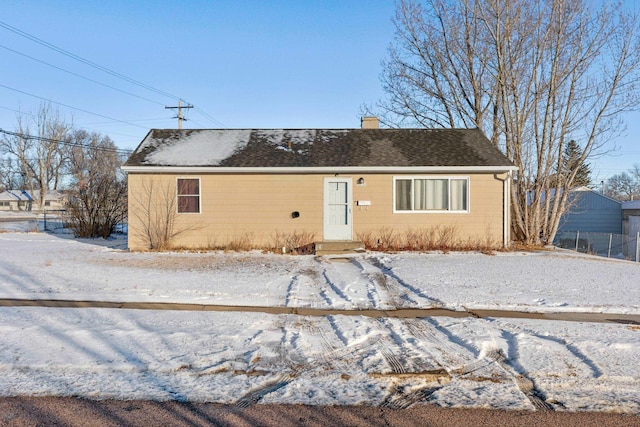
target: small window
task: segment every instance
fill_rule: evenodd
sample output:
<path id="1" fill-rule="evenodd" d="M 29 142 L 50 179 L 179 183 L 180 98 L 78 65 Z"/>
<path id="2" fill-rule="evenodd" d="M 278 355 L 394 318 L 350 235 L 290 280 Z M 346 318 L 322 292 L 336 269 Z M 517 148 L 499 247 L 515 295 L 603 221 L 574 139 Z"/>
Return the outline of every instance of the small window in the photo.
<path id="1" fill-rule="evenodd" d="M 468 212 L 468 178 L 411 177 L 411 178 L 395 178 L 394 212 Z"/>
<path id="2" fill-rule="evenodd" d="M 177 178 L 177 193 L 178 213 L 200 213 L 200 179 L 187 179 Z"/>
<path id="3" fill-rule="evenodd" d="M 47 207 L 51 206 L 51 202 L 49 201 L 45 201 L 45 206 Z"/>

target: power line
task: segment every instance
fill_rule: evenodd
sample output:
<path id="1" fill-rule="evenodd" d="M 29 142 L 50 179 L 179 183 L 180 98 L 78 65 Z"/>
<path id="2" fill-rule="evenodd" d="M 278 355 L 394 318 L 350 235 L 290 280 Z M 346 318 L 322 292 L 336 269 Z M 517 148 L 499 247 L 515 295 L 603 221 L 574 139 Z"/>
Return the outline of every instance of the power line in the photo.
<path id="1" fill-rule="evenodd" d="M 122 123 L 141 128 L 148 130 L 148 128 L 137 124 L 96 113 L 83 109 L 75 107 L 36 95 L 17 89 L 1 84 L 0 83 L 0 87 L 1 87 L 20 93 L 30 96 L 58 105 L 75 110 L 114 121 Z"/>
<path id="2" fill-rule="evenodd" d="M 38 141 L 67 145 L 73 147 L 77 147 L 94 150 L 101 151 L 105 151 L 128 155 L 132 153 L 132 150 L 123 149 L 107 147 L 99 147 L 83 144 L 79 142 L 67 141 L 54 139 L 31 135 L 24 134 L 16 132 L 7 131 L 0 128 L 0 133 L 25 139 L 37 140 Z"/>
<path id="3" fill-rule="evenodd" d="M 112 86 L 98 81 L 82 75 L 76 73 L 62 68 L 23 53 L 7 47 L 1 44 L 0 47 L 17 54 L 48 66 L 64 72 L 102 86 L 143 100 L 160 105 L 164 105 L 163 103 L 144 97 L 135 94 Z"/>
<path id="4" fill-rule="evenodd" d="M 1 21 L 0 26 L 1 27 L 18 35 L 73 59 L 84 64 L 125 81 L 155 93 L 180 101 L 182 98 L 151 86 L 129 77 L 103 66 L 86 59 L 21 30 Z M 147 99 L 139 96 L 101 83 L 55 66 L 28 56 L 19 52 L 9 49 L 9 50 L 28 57 L 37 61 L 77 76 L 130 95 L 134 96 L 162 105 L 162 103 Z M 225 125 L 202 110 L 196 107 L 197 111 L 212 122 L 225 127 Z"/>
<path id="5" fill-rule="evenodd" d="M 0 26 L 10 31 L 34 42 L 80 62 L 90 66 L 108 74 L 126 81 L 130 83 L 156 93 L 176 100 L 181 98 L 141 82 L 93 62 L 43 40 L 37 37 L 16 28 L 10 25 L 0 21 Z"/>
<path id="6" fill-rule="evenodd" d="M 228 127 L 227 126 L 221 122 L 217 120 L 208 114 L 204 112 L 204 111 L 197 107 L 195 107 L 195 110 L 208 119 L 212 122 L 224 128 Z"/>

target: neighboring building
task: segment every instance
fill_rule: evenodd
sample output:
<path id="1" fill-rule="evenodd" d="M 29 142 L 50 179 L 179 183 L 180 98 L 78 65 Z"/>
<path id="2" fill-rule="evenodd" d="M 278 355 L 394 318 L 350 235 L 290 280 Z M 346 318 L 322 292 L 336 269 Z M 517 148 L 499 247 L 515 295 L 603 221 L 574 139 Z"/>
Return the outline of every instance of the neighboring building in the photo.
<path id="1" fill-rule="evenodd" d="M 630 201 L 622 202 L 623 224 L 623 234 L 627 235 L 631 238 L 636 238 L 639 231 L 640 233 L 640 200 L 636 200 L 634 201 Z"/>
<path id="2" fill-rule="evenodd" d="M 55 190 L 48 191 L 45 197 L 43 210 L 39 205 L 39 190 L 35 190 L 32 196 L 27 190 L 7 190 L 0 193 L 0 211 L 31 211 L 35 212 L 50 211 L 59 211 L 65 209 L 66 196 L 62 192 Z"/>
<path id="3" fill-rule="evenodd" d="M 0 193 L 0 211 L 32 211 L 34 201 L 31 195 L 25 190 L 7 190 Z"/>
<path id="4" fill-rule="evenodd" d="M 623 234 L 622 218 L 622 202 L 608 197 L 594 190 L 584 187 L 580 187 L 570 190 L 567 199 L 567 211 L 562 215 L 557 233 L 568 232 L 587 232 Z"/>
<path id="5" fill-rule="evenodd" d="M 45 195 L 44 202 L 44 206 L 41 208 L 39 205 L 39 190 L 35 190 L 33 195 L 34 203 L 34 210 L 43 211 L 60 211 L 65 210 L 65 206 L 67 198 L 66 194 L 58 190 L 49 190 Z"/>
<path id="6" fill-rule="evenodd" d="M 181 230 L 172 244 L 177 247 L 200 248 L 223 245 L 241 238 L 248 240 L 255 246 L 269 246 L 275 233 L 287 234 L 304 232 L 315 236 L 315 241 L 353 241 L 362 233 L 385 227 L 400 233 L 413 229 L 445 225 L 454 227 L 460 239 L 466 241 L 495 242 L 496 246 L 508 245 L 510 238 L 510 206 L 509 201 L 511 174 L 516 168 L 478 129 L 378 129 L 376 118 L 364 118 L 362 129 L 310 129 L 288 130 L 263 129 L 177 130 L 151 129 L 122 168 L 128 173 L 129 197 L 128 233 L 130 250 L 148 250 L 149 225 L 160 208 L 175 205 L 175 230 Z"/>

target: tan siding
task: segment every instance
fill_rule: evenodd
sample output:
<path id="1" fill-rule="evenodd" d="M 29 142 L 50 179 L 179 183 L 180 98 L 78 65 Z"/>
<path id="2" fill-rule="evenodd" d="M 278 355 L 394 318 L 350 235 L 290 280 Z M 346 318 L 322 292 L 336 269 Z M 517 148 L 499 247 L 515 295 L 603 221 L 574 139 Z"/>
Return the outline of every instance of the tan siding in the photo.
<path id="1" fill-rule="evenodd" d="M 499 244 L 502 240 L 502 220 L 503 216 L 502 203 L 502 182 L 491 175 L 449 175 L 453 176 L 470 176 L 469 191 L 470 196 L 468 213 L 450 213 L 446 212 L 438 213 L 393 213 L 393 177 L 398 175 L 370 175 L 365 177 L 366 187 L 354 186 L 354 201 L 361 200 L 371 200 L 371 207 L 354 207 L 354 230 L 355 234 L 378 230 L 384 227 L 395 229 L 399 234 L 411 229 L 441 226 L 454 226 L 461 240 L 495 241 Z"/>
<path id="2" fill-rule="evenodd" d="M 283 233 L 304 232 L 315 233 L 315 241 L 322 240 L 323 178 L 332 175 L 266 175 L 245 174 L 241 175 L 187 175 L 201 179 L 201 214 L 177 214 L 176 219 L 176 230 L 183 231 L 175 240 L 174 245 L 178 247 L 222 247 L 232 241 L 247 238 L 256 246 L 265 247 L 273 243 L 275 232 Z M 502 235 L 502 182 L 491 175 L 450 175 L 455 176 L 470 176 L 469 190 L 470 194 L 469 213 L 393 213 L 393 177 L 400 175 L 382 174 L 364 174 L 360 175 L 339 175 L 353 179 L 353 222 L 354 240 L 361 233 L 388 227 L 402 234 L 412 228 L 454 225 L 460 239 L 470 238 L 484 241 L 489 238 L 501 243 Z M 145 198 L 142 183 L 155 182 L 157 188 L 164 186 L 175 193 L 175 179 L 186 175 L 135 174 L 129 173 L 129 247 L 134 250 L 142 250 L 147 248 L 138 216 L 146 216 L 140 214 L 140 203 L 134 202 Z M 358 199 L 371 201 L 371 206 L 356 206 Z M 364 177 L 365 185 L 356 184 L 359 177 Z M 297 219 L 290 216 L 295 210 L 301 214 Z"/>

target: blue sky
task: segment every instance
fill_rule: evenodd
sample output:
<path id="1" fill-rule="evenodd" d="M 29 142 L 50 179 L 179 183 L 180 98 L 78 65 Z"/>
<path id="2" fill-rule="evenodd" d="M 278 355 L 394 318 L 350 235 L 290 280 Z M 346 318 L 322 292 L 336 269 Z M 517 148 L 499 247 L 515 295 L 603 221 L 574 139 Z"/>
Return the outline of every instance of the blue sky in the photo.
<path id="1" fill-rule="evenodd" d="M 122 148 L 134 148 L 150 128 L 177 128 L 176 112 L 163 107 L 176 105 L 179 97 L 198 107 L 187 112 L 186 128 L 359 128 L 359 111 L 362 104 L 372 104 L 383 96 L 379 76 L 388 45 L 393 39 L 394 2 L 390 0 L 208 1 L 111 1 L 0 0 L 0 21 L 65 50 L 163 92 L 156 93 L 106 74 L 0 27 L 0 128 L 14 130 L 16 110 L 33 112 L 44 98 L 64 105 L 53 104 L 67 120 L 73 120 L 77 126 L 107 134 Z M 591 162 L 595 181 L 625 170 L 640 160 L 636 139 L 640 126 L 637 113 L 630 116 L 629 135 L 616 141 L 620 149 L 617 153 Z M 30 57 L 133 94 L 125 94 L 48 66 L 22 55 Z"/>

